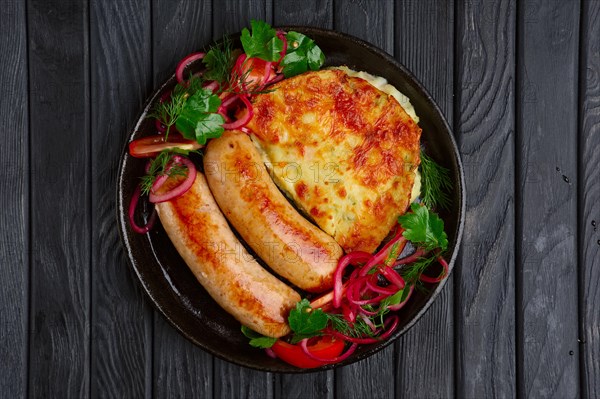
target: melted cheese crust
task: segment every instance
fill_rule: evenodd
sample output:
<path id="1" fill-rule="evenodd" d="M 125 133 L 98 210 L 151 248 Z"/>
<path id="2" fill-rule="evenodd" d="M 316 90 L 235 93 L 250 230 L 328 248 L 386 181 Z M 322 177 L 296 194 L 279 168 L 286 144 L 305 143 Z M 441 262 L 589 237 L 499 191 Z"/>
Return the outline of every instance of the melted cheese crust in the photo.
<path id="1" fill-rule="evenodd" d="M 272 92 L 256 96 L 254 103 L 254 115 L 248 127 L 253 133 L 253 139 L 259 148 L 276 184 L 320 227 L 334 238 L 346 252 L 356 250 L 373 252 L 388 233 L 399 215 L 404 213 L 409 203 L 419 159 L 419 144 L 421 129 L 393 97 L 379 90 L 363 79 L 350 76 L 342 70 L 323 70 L 299 75 L 278 83 Z"/>

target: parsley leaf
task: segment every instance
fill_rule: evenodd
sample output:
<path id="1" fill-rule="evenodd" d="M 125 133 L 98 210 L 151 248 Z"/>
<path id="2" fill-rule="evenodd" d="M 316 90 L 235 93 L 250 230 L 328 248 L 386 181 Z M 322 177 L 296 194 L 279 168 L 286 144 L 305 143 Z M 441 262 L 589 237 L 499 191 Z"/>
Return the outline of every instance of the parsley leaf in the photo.
<path id="1" fill-rule="evenodd" d="M 429 251 L 438 248 L 445 250 L 448 245 L 447 235 L 444 230 L 444 222 L 433 212 L 429 210 L 426 206 L 422 206 L 414 202 L 411 206 L 412 212 L 400 216 L 398 220 L 404 230 L 403 236 L 415 244 L 420 246 Z"/>
<path id="2" fill-rule="evenodd" d="M 185 138 L 198 140 L 197 142 L 204 145 L 209 138 L 217 138 L 221 136 L 224 130 L 223 126 L 224 119 L 220 114 L 216 113 L 221 103 L 219 97 L 207 89 L 201 89 L 188 98 L 176 122 L 176 126 Z"/>
<path id="3" fill-rule="evenodd" d="M 304 299 L 296 304 L 296 308 L 291 310 L 288 319 L 290 327 L 295 333 L 292 343 L 297 342 L 302 339 L 311 337 L 317 335 L 326 327 L 328 319 L 327 316 L 322 309 L 311 309 L 310 302 L 306 299 Z"/>
<path id="4" fill-rule="evenodd" d="M 276 61 L 280 58 L 280 54 L 283 49 L 283 41 L 277 37 L 277 33 L 267 22 L 252 20 L 251 22 L 252 34 L 247 28 L 243 28 L 240 39 L 244 50 L 248 57 L 256 57 L 268 61 Z"/>
<path id="5" fill-rule="evenodd" d="M 277 340 L 277 338 L 275 338 L 264 336 L 256 332 L 245 326 L 241 326 L 241 331 L 246 337 L 250 339 L 249 343 L 252 347 L 261 348 L 269 348 L 273 346 Z"/>
<path id="6" fill-rule="evenodd" d="M 300 74 L 309 70 L 318 70 L 323 64 L 325 60 L 325 56 L 319 47 L 315 44 L 313 40 L 302 34 L 294 31 L 289 31 L 286 35 L 286 39 L 288 44 L 287 49 L 287 53 L 281 62 L 283 68 L 283 72 L 286 78 Z"/>
<path id="7" fill-rule="evenodd" d="M 405 286 L 405 288 L 400 290 L 394 294 L 382 300 L 380 305 L 380 309 L 385 310 L 386 310 L 388 306 L 391 306 L 399 304 L 406 299 L 407 296 L 410 291 L 410 287 L 409 286 Z"/>

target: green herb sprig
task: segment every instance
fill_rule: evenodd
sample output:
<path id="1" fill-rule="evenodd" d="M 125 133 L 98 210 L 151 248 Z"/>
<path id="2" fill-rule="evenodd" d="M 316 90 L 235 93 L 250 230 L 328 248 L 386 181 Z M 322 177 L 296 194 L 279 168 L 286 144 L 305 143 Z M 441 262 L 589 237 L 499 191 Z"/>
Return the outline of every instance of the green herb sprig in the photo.
<path id="1" fill-rule="evenodd" d="M 242 326 L 241 329 L 243 335 L 250 339 L 249 343 L 252 347 L 259 348 L 269 348 L 273 346 L 277 340 L 277 338 L 267 337 L 260 334 L 245 326 Z"/>
<path id="2" fill-rule="evenodd" d="M 201 89 L 205 82 L 202 77 L 194 76 L 190 76 L 185 85 L 181 84 L 177 84 L 173 89 L 171 93 L 170 98 L 164 101 L 160 101 L 155 104 L 148 116 L 149 117 L 157 119 L 166 127 L 165 136 L 165 140 L 166 142 L 172 126 L 176 124 L 178 118 L 184 111 L 186 107 L 187 99 Z"/>
<path id="3" fill-rule="evenodd" d="M 426 251 L 430 251 L 437 249 L 446 250 L 448 243 L 447 235 L 444 229 L 444 222 L 438 215 L 426 207 L 414 202 L 411 206 L 411 211 L 399 217 L 398 221 L 404 230 L 403 235 L 405 238 Z"/>
<path id="4" fill-rule="evenodd" d="M 152 160 L 147 174 L 141 178 L 141 191 L 143 195 L 149 194 L 154 183 L 157 177 L 161 175 L 168 175 L 169 177 L 176 176 L 187 176 L 188 169 L 179 165 L 175 164 L 171 162 L 174 155 L 178 153 L 171 150 L 166 150 L 161 152 Z"/>
<path id="5" fill-rule="evenodd" d="M 213 80 L 218 82 L 222 85 L 228 82 L 231 69 L 232 69 L 234 61 L 234 52 L 232 46 L 232 42 L 229 36 L 225 36 L 222 42 L 219 44 L 211 46 L 203 59 L 203 62 L 208 70 L 203 75 L 206 80 Z"/>
<path id="6" fill-rule="evenodd" d="M 453 188 L 449 169 L 442 166 L 437 163 L 422 150 L 420 154 L 421 160 L 421 165 L 420 163 L 422 183 L 421 191 L 423 204 L 432 209 L 442 208 L 446 210 L 450 208 L 451 202 L 449 194 Z"/>

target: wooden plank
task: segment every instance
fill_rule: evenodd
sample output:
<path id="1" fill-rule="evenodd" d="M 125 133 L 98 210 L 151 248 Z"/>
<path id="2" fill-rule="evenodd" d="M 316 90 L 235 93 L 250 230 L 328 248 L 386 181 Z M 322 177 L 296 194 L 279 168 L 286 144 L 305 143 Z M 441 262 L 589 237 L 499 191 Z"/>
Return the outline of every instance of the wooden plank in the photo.
<path id="1" fill-rule="evenodd" d="M 221 377 L 214 380 L 214 397 L 245 397 L 268 398 L 273 397 L 273 377 L 271 373 L 266 373 L 243 368 L 222 360 L 214 358 L 214 375 Z M 263 20 L 272 23 L 272 4 L 264 0 L 227 0 L 220 1 L 213 11 L 213 36 L 215 40 L 221 39 L 224 35 L 238 32 L 245 27 L 249 27 L 251 19 Z"/>
<path id="2" fill-rule="evenodd" d="M 2 164 L 0 171 L 0 181 L 10 186 L 10 190 L 0 190 L 0 225 L 11 228 L 3 228 L 0 232 L 0 282 L 0 360 L 0 392 L 10 398 L 25 397 L 27 392 L 27 384 L 29 284 L 29 146 L 27 75 L 27 28 L 24 2 L 9 2 L 0 8 L 0 17 L 3 22 L 0 26 L 0 54 L 3 54 L 3 61 L 0 65 L 0 90 L 9 101 L 0 101 L 0 118 L 3 122 L 3 142 L 0 148 L 0 157 Z"/>
<path id="3" fill-rule="evenodd" d="M 479 1 L 459 2 L 457 12 L 457 52 L 455 56 L 458 62 L 457 103 L 459 114 L 456 133 L 465 170 L 467 194 L 467 207 L 464 242 L 459 260 L 465 267 L 455 269 L 456 297 L 456 313 L 457 397 L 466 398 L 491 397 L 512 397 L 516 396 L 515 348 L 514 213 L 514 128 L 515 120 L 514 103 L 515 99 L 514 86 L 516 4 L 515 0 L 502 0 L 495 2 Z"/>
<path id="4" fill-rule="evenodd" d="M 238 32 L 245 27 L 250 28 L 250 21 L 253 19 L 262 20 L 272 24 L 272 11 L 273 7 L 272 0 L 251 0 L 247 1 L 241 0 L 224 0 L 216 3 L 213 12 L 213 40 L 219 40 L 226 34 L 230 34 Z"/>
<path id="5" fill-rule="evenodd" d="M 152 4 L 152 24 L 154 87 L 159 87 L 174 71 L 179 60 L 188 54 L 197 51 L 212 41 L 211 3 L 186 0 L 154 0 Z M 172 328 L 161 314 L 155 312 L 154 323 L 154 353 L 153 358 L 154 368 L 154 396 L 159 398 L 176 397 L 186 398 L 197 397 L 208 397 L 212 395 L 213 363 L 212 356 L 198 348 Z"/>
<path id="6" fill-rule="evenodd" d="M 335 7 L 334 23 L 336 30 L 350 34 L 372 43 L 386 51 L 393 54 L 394 48 L 393 42 L 394 32 L 394 5 L 392 1 L 384 1 L 374 2 L 362 0 L 344 0 L 335 2 Z M 365 360 L 337 370 L 335 374 L 335 392 L 337 398 L 361 398 L 367 395 L 371 398 L 391 398 L 395 397 L 394 368 L 394 345 L 389 345 L 388 347 Z"/>
<path id="7" fill-rule="evenodd" d="M 516 227 L 517 331 L 518 396 L 571 398 L 579 395 L 579 379 L 577 331 L 577 214 L 577 104 L 579 1 L 565 2 L 558 0 L 540 2 L 527 0 L 521 3 L 518 13 L 517 113 L 516 134 L 517 164 L 517 223 Z"/>
<path id="8" fill-rule="evenodd" d="M 333 22 L 333 7 L 332 0 L 289 0 L 284 2 L 275 2 L 273 9 L 273 21 L 274 25 L 302 25 L 326 28 L 332 28 Z"/>
<path id="9" fill-rule="evenodd" d="M 27 3 L 29 38 L 30 109 L 31 199 L 31 295 L 29 365 L 29 395 L 33 397 L 87 397 L 89 389 L 90 290 L 89 286 L 90 258 L 89 115 L 88 80 L 88 9 L 85 1 L 60 1 L 32 0 Z"/>
<path id="10" fill-rule="evenodd" d="M 114 2 L 91 2 L 91 40 L 92 158 L 93 162 L 92 185 L 92 208 L 93 238 L 92 251 L 93 291 L 92 370 L 91 393 L 92 397 L 142 397 L 152 395 L 152 312 L 124 256 L 115 220 L 116 210 L 115 192 L 117 171 L 122 150 L 129 132 L 141 110 L 143 103 L 150 94 L 152 85 L 150 28 L 151 22 L 150 2 L 145 0 L 129 0 Z"/>
<path id="11" fill-rule="evenodd" d="M 441 108 L 451 126 L 453 119 L 453 95 L 454 2 L 439 2 L 434 0 L 408 1 L 396 5 L 395 18 L 395 57 L 412 71 L 428 90 Z M 442 292 L 421 320 L 396 343 L 397 362 L 396 367 L 396 397 L 409 397 L 446 398 L 453 397 L 455 391 L 454 382 L 453 284 L 454 277 L 450 276 Z"/>
<path id="12" fill-rule="evenodd" d="M 600 163 L 600 101 L 600 32 L 600 2 L 595 0 L 584 0 L 582 7 L 581 46 L 580 85 L 579 166 L 578 170 L 579 182 L 579 217 L 580 292 L 581 342 L 581 352 L 582 396 L 589 398 L 600 397 L 600 312 L 600 241 L 600 177 L 598 167 Z"/>
<path id="13" fill-rule="evenodd" d="M 382 0 L 377 2 L 373 2 L 368 0 L 336 0 L 334 7 L 334 25 L 336 31 L 344 32 L 362 39 L 384 50 L 390 54 L 394 54 L 394 4 L 393 0 Z"/>

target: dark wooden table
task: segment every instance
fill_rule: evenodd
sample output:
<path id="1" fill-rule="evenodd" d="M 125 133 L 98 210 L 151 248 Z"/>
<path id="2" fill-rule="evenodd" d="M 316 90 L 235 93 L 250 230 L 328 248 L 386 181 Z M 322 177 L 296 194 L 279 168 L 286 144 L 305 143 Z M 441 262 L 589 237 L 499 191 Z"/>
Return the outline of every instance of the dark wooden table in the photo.
<path id="1" fill-rule="evenodd" d="M 600 0 L 511 0 L 426 1 L 310 0 L 286 1 L 260 0 L 195 1 L 189 0 L 1 0 L 0 5 L 0 120 L 2 125 L 0 211 L 0 397 L 78 398 L 83 397 L 297 397 L 301 398 L 458 397 L 600 397 L 600 233 L 595 229 L 600 220 Z M 298 376 L 268 374 L 241 368 L 210 356 L 181 337 L 151 306 L 127 264 L 116 228 L 116 173 L 123 144 L 146 98 L 171 73 L 180 57 L 248 24 L 252 17 L 278 25 L 301 24 L 330 28 L 356 35 L 383 48 L 412 70 L 434 96 L 452 126 L 464 160 L 468 196 L 465 234 L 458 264 L 441 297 L 409 333 L 370 359 L 330 372 Z"/>

